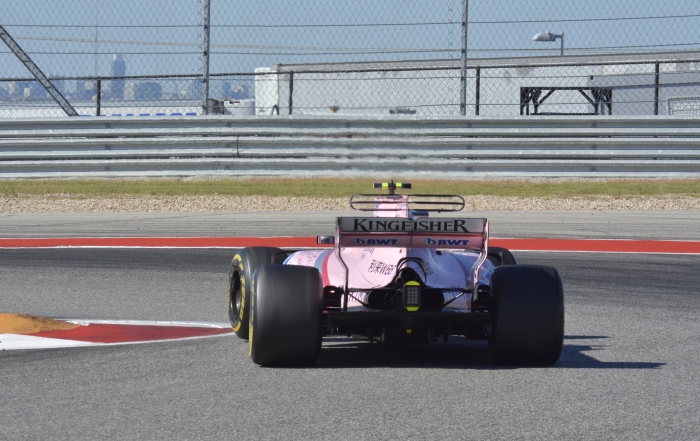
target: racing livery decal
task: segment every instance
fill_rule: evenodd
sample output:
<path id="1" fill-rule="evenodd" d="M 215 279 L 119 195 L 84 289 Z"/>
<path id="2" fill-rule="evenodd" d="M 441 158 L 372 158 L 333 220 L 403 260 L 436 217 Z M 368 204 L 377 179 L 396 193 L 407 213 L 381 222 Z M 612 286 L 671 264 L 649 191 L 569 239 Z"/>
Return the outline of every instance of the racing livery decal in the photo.
<path id="1" fill-rule="evenodd" d="M 412 232 L 418 232 L 464 234 L 482 233 L 484 228 L 484 220 L 476 218 L 427 220 L 425 219 L 398 219 L 364 218 L 349 218 L 343 217 L 337 219 L 341 232 L 347 233 L 358 232 L 399 232 L 403 233 Z"/>
<path id="2" fill-rule="evenodd" d="M 367 271 L 370 273 L 375 273 L 383 275 L 392 275 L 396 269 L 396 265 L 392 264 L 384 263 L 386 262 L 376 260 L 372 260 L 372 261 Z"/>
<path id="3" fill-rule="evenodd" d="M 465 239 L 435 239 L 427 237 L 423 240 L 426 245 L 450 246 L 462 246 L 467 247 L 470 241 Z"/>

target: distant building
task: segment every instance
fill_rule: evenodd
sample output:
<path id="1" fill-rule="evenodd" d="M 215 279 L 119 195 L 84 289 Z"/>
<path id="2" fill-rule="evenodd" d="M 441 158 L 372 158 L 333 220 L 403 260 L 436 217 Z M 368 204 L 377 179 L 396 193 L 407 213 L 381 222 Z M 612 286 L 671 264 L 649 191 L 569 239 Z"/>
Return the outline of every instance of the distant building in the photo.
<path id="1" fill-rule="evenodd" d="M 237 100 L 248 99 L 249 97 L 249 92 L 247 87 L 243 84 L 239 84 L 234 87 L 231 86 L 231 83 L 227 82 L 223 82 L 222 89 L 223 97 L 229 99 Z"/>
<path id="2" fill-rule="evenodd" d="M 21 81 L 15 81 L 9 82 L 6 89 L 0 89 L 0 96 L 16 101 L 36 101 L 51 100 L 53 99 L 45 88 L 36 80 L 25 80 Z M 54 79 L 53 80 L 49 74 L 48 78 L 54 86 L 61 94 L 65 96 L 65 80 Z"/>
<path id="3" fill-rule="evenodd" d="M 130 82 L 125 85 L 124 92 L 124 100 L 129 101 L 161 100 L 163 95 L 161 83 L 156 82 Z"/>
<path id="4" fill-rule="evenodd" d="M 202 98 L 203 94 L 203 84 L 201 78 L 196 78 L 191 81 L 187 91 L 183 94 L 183 98 L 195 99 Z"/>
<path id="5" fill-rule="evenodd" d="M 111 99 L 116 99 L 120 100 L 124 99 L 125 80 L 112 80 L 108 87 L 106 98 Z M 124 77 L 126 74 L 126 63 L 123 56 L 120 54 L 114 54 L 111 64 L 111 77 Z"/>
<path id="6" fill-rule="evenodd" d="M 607 75 L 589 76 L 588 87 L 609 88 L 613 90 L 614 114 L 619 115 L 625 115 L 654 114 L 654 106 L 658 106 L 657 110 L 658 114 L 680 115 L 685 114 L 698 114 L 697 102 L 700 97 L 700 71 L 691 71 L 677 69 L 660 71 L 658 78 L 658 93 L 655 85 L 657 80 L 655 72 L 645 73 L 621 74 L 617 72 Z"/>
<path id="7" fill-rule="evenodd" d="M 39 86 L 35 81 L 28 81 L 14 81 L 10 82 L 8 90 L 9 95 L 11 98 L 24 99 L 32 97 L 32 90 Z"/>
<path id="8" fill-rule="evenodd" d="M 87 101 L 92 100 L 96 95 L 96 83 L 93 81 L 88 81 L 78 80 L 76 90 L 76 94 L 75 99 L 80 100 Z"/>
<path id="9" fill-rule="evenodd" d="M 700 51 L 677 51 L 675 52 L 497 58 L 469 58 L 466 82 L 466 114 L 485 116 L 545 115 L 613 115 L 700 114 L 700 62 Z M 278 65 L 256 68 L 254 92 L 257 115 L 268 115 L 272 113 L 302 115 L 338 113 L 387 115 L 404 113 L 400 109 L 416 110 L 416 115 L 460 115 L 461 63 L 459 59 L 437 60 Z"/>

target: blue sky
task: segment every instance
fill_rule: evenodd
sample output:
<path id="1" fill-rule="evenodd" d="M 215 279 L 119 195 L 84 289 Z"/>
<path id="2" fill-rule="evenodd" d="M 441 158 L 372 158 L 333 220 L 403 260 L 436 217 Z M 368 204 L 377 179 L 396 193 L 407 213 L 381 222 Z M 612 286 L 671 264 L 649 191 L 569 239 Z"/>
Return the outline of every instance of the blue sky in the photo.
<path id="1" fill-rule="evenodd" d="M 277 64 L 341 61 L 366 61 L 414 59 L 459 58 L 460 38 L 461 0 L 212 0 L 211 72 L 252 72 L 255 68 Z M 0 21 L 44 71 L 55 76 L 78 76 L 109 75 L 112 53 L 125 54 L 128 75 L 190 74 L 202 72 L 202 0 L 1 0 Z M 650 51 L 696 49 L 700 47 L 700 2 L 684 0 L 469 0 L 469 57 L 558 55 L 558 43 L 537 43 L 530 40 L 533 34 L 543 31 L 565 32 L 566 53 Z M 0 77 L 25 77 L 28 73 L 5 47 L 0 46 Z"/>

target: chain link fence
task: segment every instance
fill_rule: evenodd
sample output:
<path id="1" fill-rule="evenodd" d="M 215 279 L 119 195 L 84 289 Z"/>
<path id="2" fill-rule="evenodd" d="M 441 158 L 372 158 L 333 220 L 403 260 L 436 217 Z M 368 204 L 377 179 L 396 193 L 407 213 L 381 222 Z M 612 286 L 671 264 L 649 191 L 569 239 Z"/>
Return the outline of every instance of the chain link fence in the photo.
<path id="1" fill-rule="evenodd" d="M 283 114 L 303 115 L 322 114 L 517 115 L 576 114 L 625 115 L 700 115 L 700 2 L 677 0 L 644 3 L 634 0 L 590 0 L 585 2 L 558 0 L 355 0 L 333 1 L 307 0 L 161 0 L 112 2 L 101 0 L 3 0 L 0 4 L 0 25 L 80 115 L 200 115 L 204 113 L 243 115 Z M 27 116 L 62 116 L 66 114 L 11 48 L 0 41 L 0 118 Z"/>

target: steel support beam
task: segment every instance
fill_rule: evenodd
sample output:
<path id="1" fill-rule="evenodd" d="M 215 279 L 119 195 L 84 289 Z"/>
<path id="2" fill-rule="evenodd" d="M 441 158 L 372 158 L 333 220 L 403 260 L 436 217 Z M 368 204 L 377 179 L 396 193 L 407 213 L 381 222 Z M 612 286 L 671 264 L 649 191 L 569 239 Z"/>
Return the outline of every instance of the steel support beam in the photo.
<path id="1" fill-rule="evenodd" d="M 204 0 L 204 19 L 203 64 L 202 80 L 203 84 L 203 115 L 209 115 L 209 70 L 210 62 L 209 64 L 210 54 L 210 0 Z"/>
<path id="2" fill-rule="evenodd" d="M 477 65 L 476 70 L 476 75 L 475 98 L 475 115 L 479 116 L 480 114 L 480 89 L 481 71 L 481 67 Z"/>
<path id="3" fill-rule="evenodd" d="M 467 35 L 468 13 L 468 0 L 462 0 L 462 22 L 461 45 L 461 77 L 460 100 L 460 114 L 464 116 L 466 115 L 466 94 L 467 86 L 466 88 L 467 70 Z"/>
<path id="4" fill-rule="evenodd" d="M 0 25 L 0 37 L 8 47 L 25 66 L 58 104 L 68 116 L 78 116 L 77 112 L 67 100 L 54 86 L 51 82 L 41 70 L 11 36 L 4 27 Z"/>
<path id="5" fill-rule="evenodd" d="M 289 76 L 289 98 L 288 103 L 289 115 L 292 115 L 293 109 L 293 98 L 294 76 L 294 71 L 290 71 Z"/>
<path id="6" fill-rule="evenodd" d="M 660 72 L 660 63 L 656 61 L 655 66 L 655 73 L 654 96 L 654 115 L 659 115 L 659 94 Z"/>

